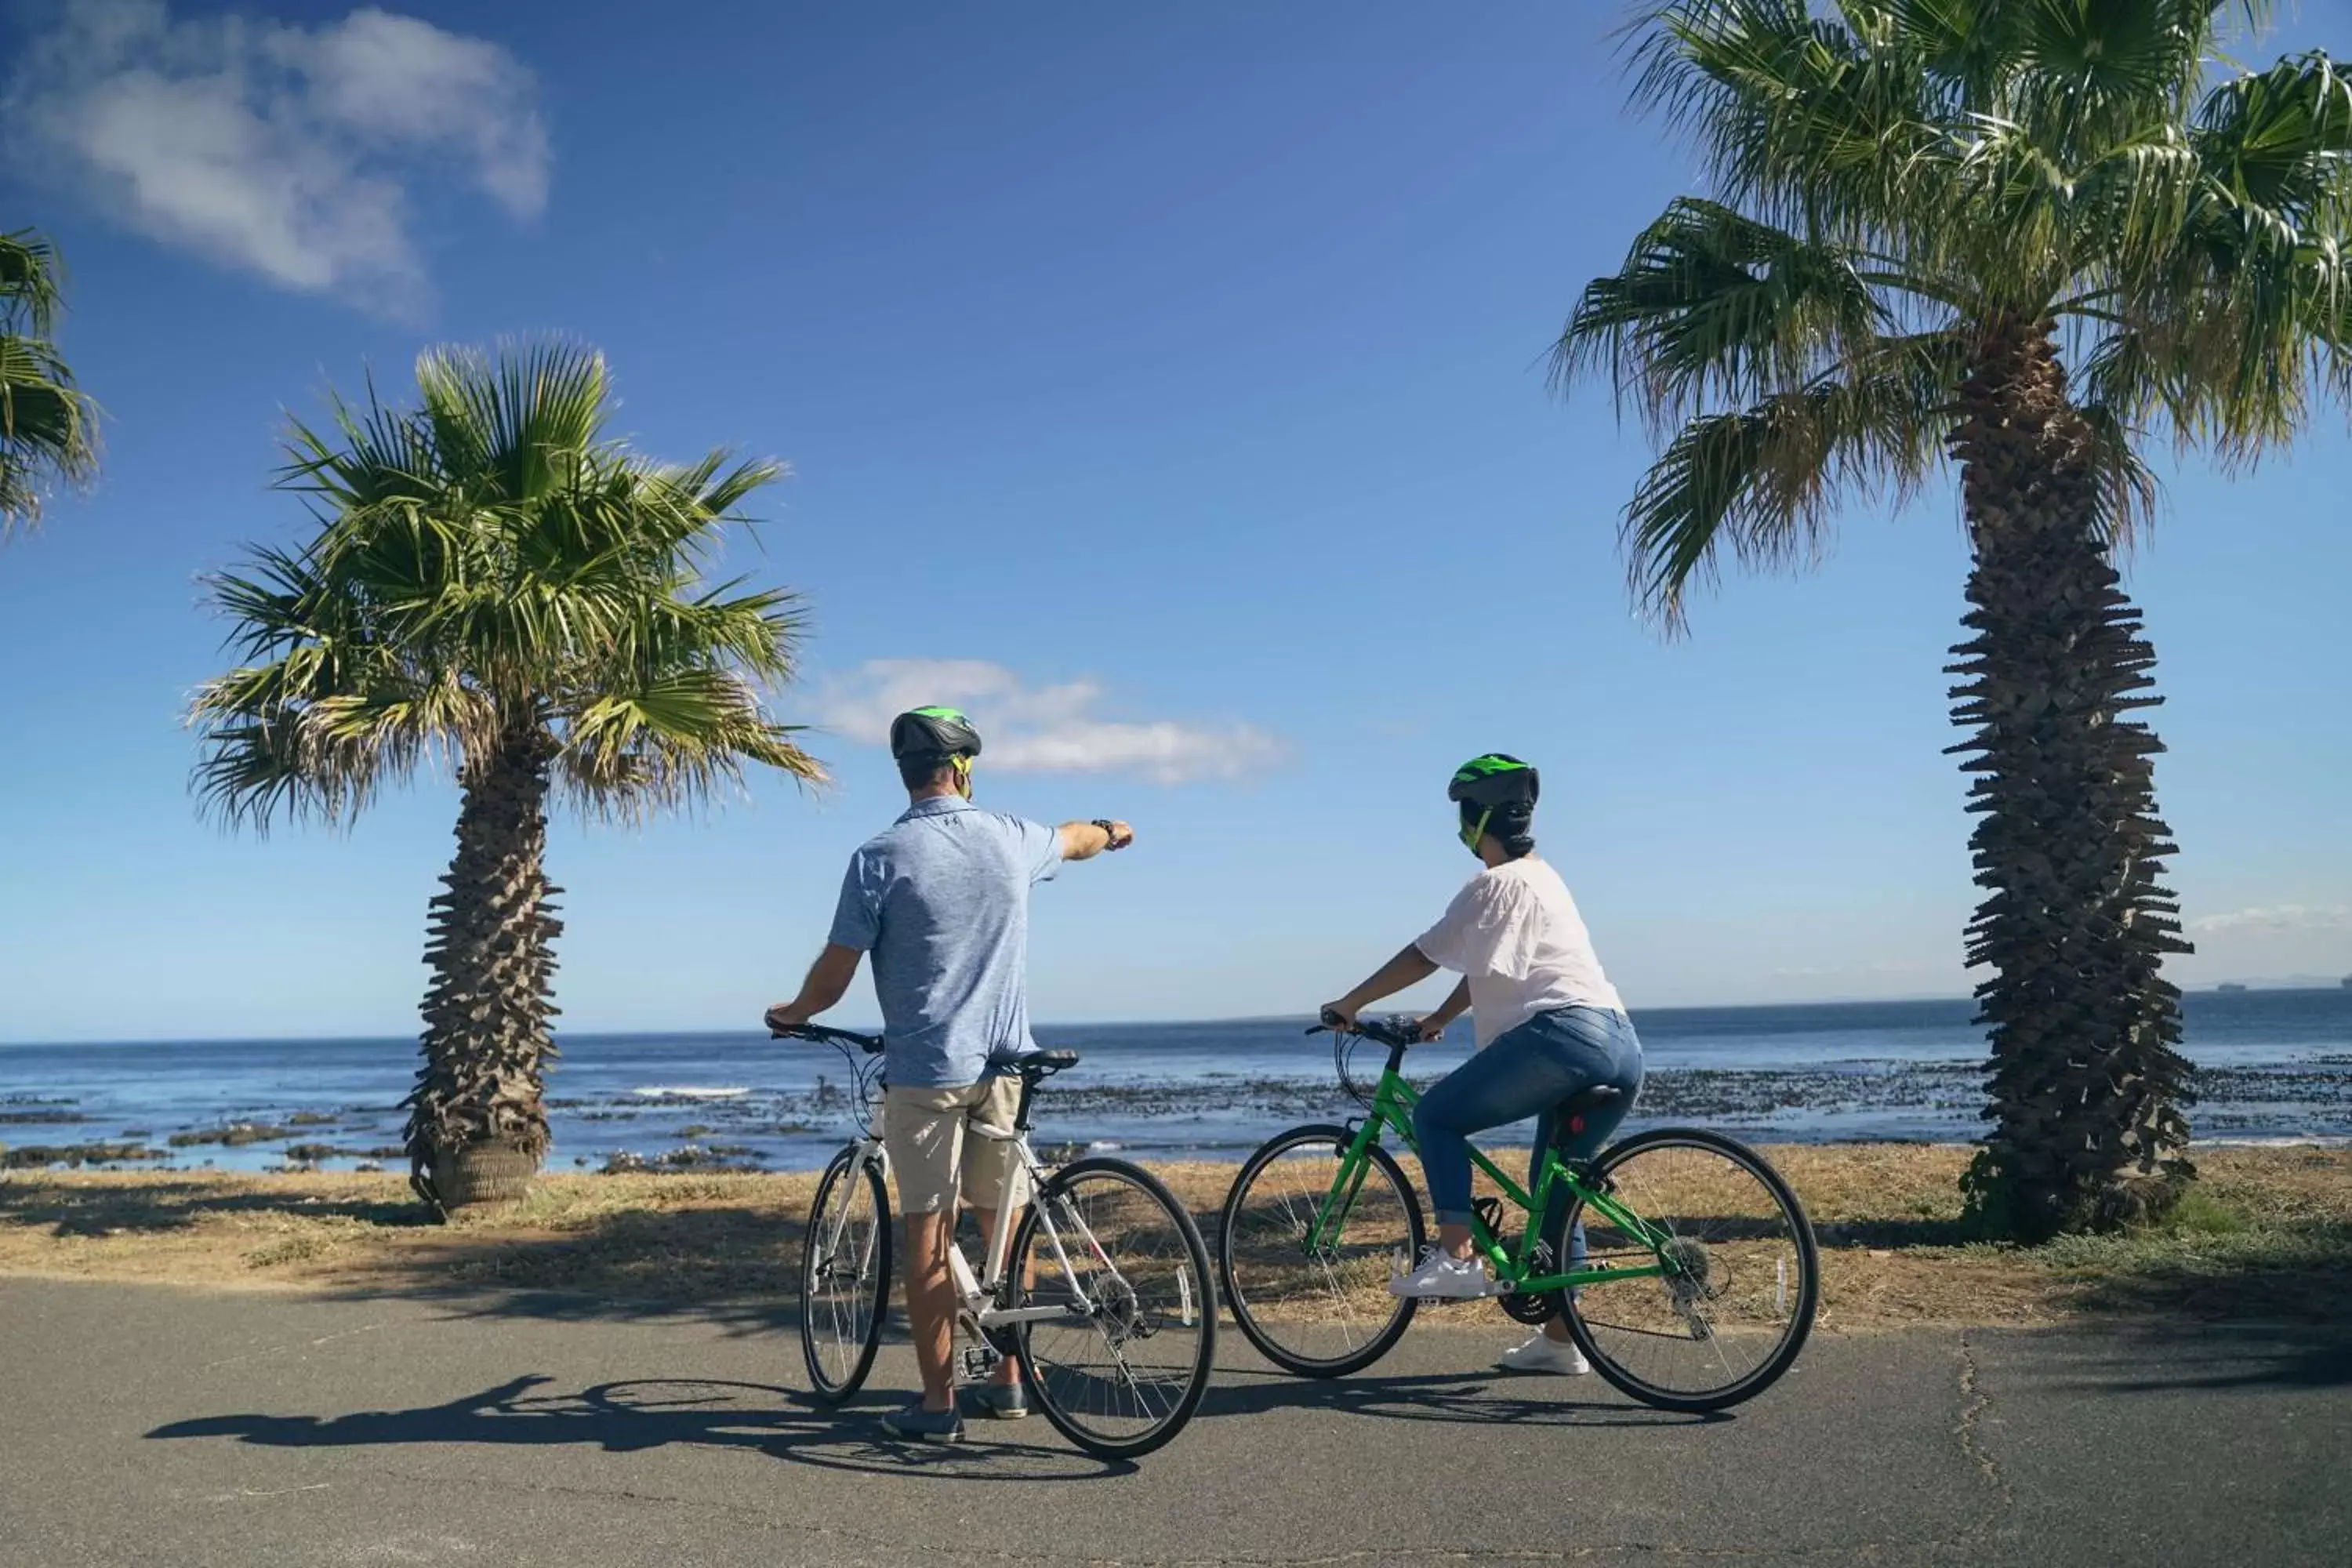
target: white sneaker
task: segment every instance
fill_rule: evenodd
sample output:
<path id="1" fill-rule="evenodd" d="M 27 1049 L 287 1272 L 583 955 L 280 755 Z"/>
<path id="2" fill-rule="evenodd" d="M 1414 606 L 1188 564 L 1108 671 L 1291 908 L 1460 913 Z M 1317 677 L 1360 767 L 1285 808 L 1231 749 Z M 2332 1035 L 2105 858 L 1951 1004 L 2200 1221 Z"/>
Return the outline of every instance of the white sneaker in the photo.
<path id="1" fill-rule="evenodd" d="M 1556 1342 L 1539 1330 L 1523 1343 L 1506 1352 L 1498 1359 L 1496 1364 L 1503 1369 L 1518 1372 L 1578 1375 L 1590 1373 L 1589 1363 L 1574 1343 Z"/>
<path id="2" fill-rule="evenodd" d="M 1456 1258 L 1439 1246 L 1432 1245 L 1426 1248 L 1421 1264 L 1412 1273 L 1392 1277 L 1388 1285 L 1391 1293 L 1401 1298 L 1462 1300 L 1484 1298 L 1491 1293 L 1491 1283 L 1483 1258 Z"/>

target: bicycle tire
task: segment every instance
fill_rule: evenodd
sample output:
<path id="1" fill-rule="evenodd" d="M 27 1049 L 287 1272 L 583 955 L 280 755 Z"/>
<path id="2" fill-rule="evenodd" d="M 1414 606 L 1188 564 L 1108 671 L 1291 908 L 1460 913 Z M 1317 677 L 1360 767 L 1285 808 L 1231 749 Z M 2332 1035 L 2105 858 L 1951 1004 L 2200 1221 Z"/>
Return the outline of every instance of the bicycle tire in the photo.
<path id="1" fill-rule="evenodd" d="M 1391 1350 L 1413 1320 L 1419 1303 L 1411 1298 L 1385 1298 L 1393 1304 L 1390 1321 L 1356 1349 L 1337 1357 L 1311 1357 L 1286 1344 L 1251 1309 L 1252 1295 L 1235 1277 L 1235 1247 L 1244 1228 L 1240 1221 L 1257 1179 L 1278 1160 L 1298 1149 L 1330 1144 L 1336 1159 L 1354 1139 L 1351 1130 L 1334 1124 L 1307 1124 L 1282 1132 L 1255 1150 L 1238 1173 L 1221 1210 L 1218 1256 L 1221 1285 L 1228 1309 L 1248 1342 L 1276 1365 L 1297 1375 L 1326 1379 L 1345 1376 L 1370 1366 Z M 1418 1258 L 1426 1239 L 1425 1224 L 1416 1189 L 1387 1149 L 1375 1142 L 1368 1150 L 1372 1165 L 1399 1195 L 1407 1221 L 1407 1259 Z"/>
<path id="2" fill-rule="evenodd" d="M 1034 1341 L 1039 1325 L 1024 1321 L 1016 1326 L 1024 1384 L 1051 1425 L 1076 1447 L 1098 1458 L 1129 1460 L 1151 1452 L 1175 1437 L 1196 1410 L 1213 1373 L 1217 1306 L 1207 1249 L 1191 1215 L 1162 1183 L 1140 1167 L 1122 1160 L 1094 1156 L 1063 1167 L 1045 1182 L 1025 1211 L 1007 1257 L 1007 1297 L 1018 1295 L 1013 1284 L 1030 1278 L 1031 1248 L 1042 1228 L 1041 1213 L 1057 1202 L 1066 1203 L 1072 1192 L 1090 1177 L 1104 1176 L 1127 1183 L 1156 1205 L 1179 1238 L 1185 1266 L 1197 1284 L 1197 1341 L 1185 1386 L 1165 1415 L 1141 1433 L 1119 1437 L 1089 1426 L 1041 1371 Z M 1108 1258 L 1091 1226 L 1085 1226 L 1095 1258 Z M 1077 1211 L 1071 1207 L 1055 1217 L 1057 1227 Z M 1044 1272 L 1059 1273 L 1058 1266 L 1049 1260 L 1041 1266 Z"/>
<path id="3" fill-rule="evenodd" d="M 1609 1148 L 1593 1163 L 1593 1178 L 1601 1183 L 1647 1151 L 1678 1146 L 1712 1152 L 1745 1170 L 1770 1194 L 1788 1222 L 1788 1241 L 1800 1263 L 1798 1289 L 1788 1329 L 1773 1352 L 1750 1371 L 1718 1387 L 1699 1391 L 1671 1390 L 1641 1376 L 1601 1342 L 1571 1290 L 1552 1292 L 1556 1308 L 1564 1313 L 1573 1339 L 1594 1370 L 1620 1392 L 1655 1408 L 1685 1413 L 1712 1412 L 1738 1405 L 1766 1390 L 1792 1366 L 1808 1338 L 1818 1306 L 1819 1251 L 1810 1221 L 1795 1192 L 1762 1155 L 1737 1139 L 1699 1128 L 1658 1128 L 1641 1132 Z M 1580 1199 L 1567 1207 L 1548 1237 L 1556 1258 L 1569 1258 L 1569 1230 L 1588 1206 Z M 1631 1291 L 1658 1283 L 1653 1279 L 1585 1286 L 1582 1293 L 1603 1301 L 1623 1300 L 1612 1292 Z M 1671 1226 L 1672 1220 L 1634 1210 L 1644 1220 Z"/>
<path id="4" fill-rule="evenodd" d="M 871 1370 L 887 1315 L 891 1284 L 892 1220 L 887 1194 L 876 1163 L 856 1163 L 856 1149 L 842 1149 L 826 1167 L 813 1200 L 801 1267 L 800 1338 L 814 1398 L 823 1405 L 839 1405 L 856 1394 Z M 866 1314 L 863 1331 L 821 1342 L 819 1316 L 824 1315 L 838 1329 L 842 1321 L 837 1314 L 821 1314 L 814 1294 L 817 1268 L 830 1264 L 820 1254 L 830 1199 L 841 1189 L 845 1201 L 855 1202 L 855 1190 L 842 1185 L 861 1176 L 875 1210 L 870 1288 L 861 1289 Z M 829 1367 L 822 1352 L 828 1348 L 847 1351 L 846 1363 Z"/>

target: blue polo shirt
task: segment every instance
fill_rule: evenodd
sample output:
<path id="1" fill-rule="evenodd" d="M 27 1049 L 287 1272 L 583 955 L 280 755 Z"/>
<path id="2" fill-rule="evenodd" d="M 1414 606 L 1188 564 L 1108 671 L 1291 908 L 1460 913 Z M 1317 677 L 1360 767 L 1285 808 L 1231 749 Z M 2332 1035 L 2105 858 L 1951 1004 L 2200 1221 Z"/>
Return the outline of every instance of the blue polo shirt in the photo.
<path id="1" fill-rule="evenodd" d="M 908 1087 L 961 1086 L 977 1082 L 992 1055 L 1033 1049 L 1026 1008 L 1025 978 L 1029 889 L 1055 874 L 1062 859 L 1059 830 L 979 808 L 956 796 L 922 800 L 855 853 L 845 878 L 829 941 L 871 954 L 877 996 L 883 1015 L 888 1082 Z"/>

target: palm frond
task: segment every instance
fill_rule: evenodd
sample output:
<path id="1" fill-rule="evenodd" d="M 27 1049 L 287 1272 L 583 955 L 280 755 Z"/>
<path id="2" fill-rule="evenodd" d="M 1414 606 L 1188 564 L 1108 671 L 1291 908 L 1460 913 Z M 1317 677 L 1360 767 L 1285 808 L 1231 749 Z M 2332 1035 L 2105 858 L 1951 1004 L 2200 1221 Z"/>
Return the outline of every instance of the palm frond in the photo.
<path id="1" fill-rule="evenodd" d="M 2152 520 L 2160 497 L 2160 486 L 2141 455 L 2144 433 L 2122 408 L 2096 398 L 2084 399 L 2080 410 L 2091 436 L 2089 457 L 2096 478 L 2097 527 L 2111 549 L 2129 546 Z"/>
<path id="2" fill-rule="evenodd" d="M 2243 463 L 2292 438 L 2308 418 L 2317 384 L 2352 364 L 2352 284 L 2342 247 L 2352 196 L 2352 85 L 2323 54 L 2282 60 L 2269 71 L 2225 81 L 2208 95 L 2179 144 L 2186 156 L 2166 178 L 2179 195 L 2163 206 L 2151 203 L 2107 257 L 2084 270 L 2103 285 L 2091 299 L 2116 335 L 2095 348 L 2086 368 L 2095 396 L 2136 418 L 2160 407 L 2178 441 L 2209 447 L 2227 462 Z"/>
<path id="3" fill-rule="evenodd" d="M 1562 388 L 1579 375 L 1607 371 L 1621 408 L 1631 402 L 1654 431 L 1710 403 L 1746 403 L 1804 385 L 1829 365 L 1867 348 L 1892 321 L 1862 274 L 1860 259 L 1846 246 L 1811 243 L 1716 202 L 1680 198 L 1637 237 L 1620 272 L 1589 283 L 1552 353 L 1552 384 Z"/>
<path id="4" fill-rule="evenodd" d="M 569 479 L 573 466 L 599 444 L 611 408 L 611 385 L 604 356 L 584 345 L 552 340 L 502 346 L 495 357 L 476 348 L 445 347 L 425 351 L 415 365 L 425 420 L 449 470 L 487 482 L 497 498 L 518 503 L 540 499 Z"/>
<path id="5" fill-rule="evenodd" d="M 35 231 L 27 229 L 0 234 L 0 333 L 46 339 L 53 335 L 57 316 L 62 306 L 63 265 L 53 245 Z"/>
<path id="6" fill-rule="evenodd" d="M 1940 459 L 1932 449 L 1977 353 L 2061 330 L 2099 491 L 2099 528 L 2121 543 L 2152 513 L 2156 489 L 2138 446 L 2160 432 L 2240 463 L 2293 437 L 2330 380 L 2352 397 L 2352 82 L 2317 53 L 2213 84 L 2210 73 L 2231 28 L 2260 26 L 2273 8 L 2263 0 L 1658 0 L 1635 16 L 1633 102 L 1668 114 L 1696 143 L 1708 184 L 1640 234 L 1619 272 L 1589 284 L 1553 353 L 1554 384 L 1606 372 L 1620 408 L 1633 405 L 1664 449 L 1626 512 L 1624 543 L 1638 600 L 1676 625 L 1688 585 L 1727 557 L 1770 566 L 1803 559 L 1825 540 L 1832 499 L 1879 485 L 1900 496 Z"/>
<path id="7" fill-rule="evenodd" d="M 586 814 L 635 818 L 652 811 L 700 804 L 742 784 L 746 762 L 773 767 L 805 784 L 823 783 L 825 772 L 793 741 L 801 727 L 774 724 L 764 716 L 757 691 L 733 670 L 701 666 L 666 669 L 627 689 L 615 684 L 572 716 L 558 762 L 558 779 L 576 805 Z"/>
<path id="8" fill-rule="evenodd" d="M 1633 596 L 1671 631 L 1684 628 L 1691 584 L 1711 579 L 1725 550 L 1751 568 L 1799 565 L 1819 556 L 1840 503 L 1877 493 L 1899 504 L 1913 493 L 1940 460 L 1943 411 L 1965 362 L 1961 343 L 1947 333 L 1888 340 L 1874 355 L 1861 357 L 1851 378 L 1831 374 L 1798 391 L 1777 394 L 1744 409 L 1690 419 L 1644 478 L 1624 512 L 1622 537 Z"/>
<path id="9" fill-rule="evenodd" d="M 1851 7 L 1864 26 L 1812 16 L 1803 0 L 1675 0 L 1640 14 L 1632 100 L 1692 136 L 1717 197 L 1767 222 L 1853 243 L 1870 238 L 1869 214 L 1908 205 L 1922 164 L 1948 157 L 1950 139 L 1937 122 L 1938 87 L 1903 36 L 1871 27 L 1867 8 Z"/>
<path id="10" fill-rule="evenodd" d="M 49 339 L 62 303 L 62 270 L 53 247 L 30 230 L 0 235 L 0 541 L 17 526 L 37 523 L 46 494 L 55 486 L 84 486 L 95 478 L 99 462 L 98 405 L 78 388 L 70 367 Z"/>
<path id="11" fill-rule="evenodd" d="M 301 495 L 321 521 L 302 549 L 255 549 L 246 567 L 209 582 L 240 664 L 200 690 L 189 714 L 206 748 L 194 782 L 206 808 L 228 821 L 258 824 L 283 813 L 347 820 L 378 792 L 445 752 L 461 772 L 525 731 L 575 738 L 587 752 L 557 765 L 575 802 L 593 812 L 603 789 L 627 811 L 709 796 L 750 764 L 774 765 L 809 780 L 822 773 L 761 710 L 760 689 L 791 679 L 799 612 L 789 593 L 704 583 L 699 565 L 751 493 L 782 475 L 781 465 L 712 453 L 688 466 L 658 465 L 601 436 L 609 416 L 610 383 L 600 355 L 556 342 L 488 355 L 467 349 L 431 350 L 418 360 L 419 407 L 393 407 L 370 388 L 360 405 L 335 400 L 322 426 L 290 421 L 281 487 Z"/>

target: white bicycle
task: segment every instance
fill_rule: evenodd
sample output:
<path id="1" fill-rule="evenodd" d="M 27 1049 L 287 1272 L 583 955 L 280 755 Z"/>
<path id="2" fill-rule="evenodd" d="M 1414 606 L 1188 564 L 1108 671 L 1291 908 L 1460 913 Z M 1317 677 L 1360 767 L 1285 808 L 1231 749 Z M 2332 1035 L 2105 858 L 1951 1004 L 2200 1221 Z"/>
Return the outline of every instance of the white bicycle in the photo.
<path id="1" fill-rule="evenodd" d="M 1128 1161 L 1091 1156 L 1048 1172 L 1029 1146 L 1031 1100 L 1039 1082 L 1077 1063 L 1076 1051 L 1047 1050 L 1018 1058 L 995 1070 L 1018 1074 L 1023 1087 L 1011 1139 L 1034 1199 L 1024 1207 L 1000 1205 L 980 1272 L 953 1243 L 948 1259 L 959 1301 L 960 1373 L 964 1383 L 983 1381 L 1006 1355 L 1017 1356 L 1024 1385 L 1052 1425 L 1078 1447 L 1104 1458 L 1131 1458 L 1161 1447 L 1186 1425 L 1205 1391 L 1213 1363 L 1216 1310 L 1207 1251 L 1192 1216 L 1156 1177 Z M 850 1063 L 859 1135 L 829 1162 L 815 1191 L 801 1268 L 801 1340 L 816 1398 L 830 1405 L 846 1401 L 859 1390 L 875 1359 L 891 1290 L 892 1237 L 886 1151 L 873 1114 L 880 1084 L 881 1038 L 808 1024 L 778 1034 L 838 1047 Z"/>

